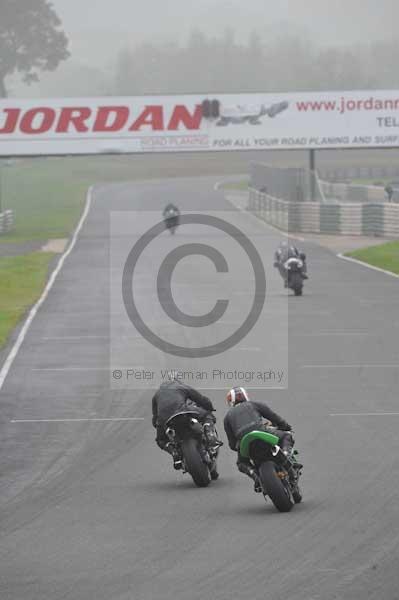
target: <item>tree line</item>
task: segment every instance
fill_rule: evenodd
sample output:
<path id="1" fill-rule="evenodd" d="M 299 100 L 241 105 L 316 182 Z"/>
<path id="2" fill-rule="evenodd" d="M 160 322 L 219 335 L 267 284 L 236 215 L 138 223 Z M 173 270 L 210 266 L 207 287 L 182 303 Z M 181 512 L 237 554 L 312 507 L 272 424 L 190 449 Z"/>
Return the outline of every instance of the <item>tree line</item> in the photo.
<path id="1" fill-rule="evenodd" d="M 149 94 L 167 94 L 217 92 L 257 92 L 356 89 L 397 89 L 399 85 L 399 74 L 396 65 L 399 54 L 399 41 L 383 41 L 369 45 L 320 48 L 308 40 L 298 36 L 282 37 L 272 40 L 265 39 L 255 31 L 245 43 L 236 42 L 233 31 L 227 31 L 218 38 L 208 38 L 202 31 L 192 33 L 186 45 L 146 43 L 131 49 L 126 49 L 119 54 L 116 63 L 115 75 L 111 87 L 113 93 L 122 95 Z"/>

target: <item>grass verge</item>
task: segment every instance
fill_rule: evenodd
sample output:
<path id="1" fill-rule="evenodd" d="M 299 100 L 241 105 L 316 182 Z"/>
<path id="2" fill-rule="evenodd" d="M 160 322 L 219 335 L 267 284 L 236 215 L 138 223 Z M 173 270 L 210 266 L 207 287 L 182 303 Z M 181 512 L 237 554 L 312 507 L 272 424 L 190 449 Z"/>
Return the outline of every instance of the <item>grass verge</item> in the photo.
<path id="1" fill-rule="evenodd" d="M 8 234 L 0 236 L 0 257 L 2 243 L 14 242 L 19 243 L 35 240 L 45 241 L 56 238 L 68 238 L 74 229 L 82 211 L 89 186 L 93 184 L 170 177 L 184 177 L 201 174 L 206 175 L 238 173 L 243 160 L 235 156 L 195 155 L 183 154 L 174 156 L 164 155 L 98 156 L 22 159 L 0 162 L 0 193 L 2 208 L 14 210 L 15 223 L 14 230 Z M 53 254 L 34 253 L 10 258 L 0 258 L 0 348 L 4 345 L 12 330 L 18 323 L 31 305 L 37 300 L 44 286 Z M 247 189 L 247 180 L 233 184 L 233 189 Z"/>
<path id="2" fill-rule="evenodd" d="M 2 209 L 13 209 L 15 219 L 13 232 L 0 236 L 0 348 L 4 346 L 12 330 L 38 298 L 44 287 L 53 253 L 33 253 L 9 258 L 1 257 L 1 243 L 22 243 L 35 240 L 45 241 L 56 238 L 68 238 L 77 224 L 85 202 L 88 188 L 94 183 L 100 183 L 152 178 L 156 172 L 158 177 L 186 175 L 188 161 L 175 159 L 160 164 L 157 157 L 133 156 L 105 156 L 20 159 L 8 161 L 0 161 L 0 196 Z M 195 157 L 189 163 L 194 171 L 198 168 Z"/>
<path id="3" fill-rule="evenodd" d="M 37 252 L 29 254 L 15 257 L 6 257 L 0 258 L 0 348 L 5 344 L 11 332 L 28 310 L 38 299 L 44 287 L 48 275 L 50 262 L 55 255 L 52 253 Z"/>
<path id="4" fill-rule="evenodd" d="M 93 184 L 128 181 L 209 175 L 234 174 L 243 166 L 243 159 L 235 153 L 215 153 L 209 154 L 183 153 L 170 155 L 147 154 L 143 155 L 108 155 L 42 158 L 26 159 L 0 162 L 0 179 L 2 208 L 14 210 L 15 220 L 15 230 L 9 234 L 0 236 L 0 242 L 22 242 L 30 240 L 43 240 L 68 237 L 74 229 L 84 204 L 88 187 Z M 231 189 L 247 189 L 247 180 L 231 184 Z"/>
<path id="5" fill-rule="evenodd" d="M 346 255 L 361 261 L 394 273 L 399 274 L 399 241 L 393 241 L 395 242 L 390 242 L 380 245 L 369 247 L 348 253 Z"/>
<path id="6" fill-rule="evenodd" d="M 249 181 L 247 180 L 241 180 L 243 181 L 230 182 L 226 182 L 221 185 L 221 189 L 230 190 L 248 191 Z"/>
<path id="7" fill-rule="evenodd" d="M 392 181 L 392 178 L 377 178 L 379 179 L 373 178 L 375 179 L 369 178 L 363 178 L 361 179 L 354 179 L 350 181 L 351 185 L 370 186 L 384 187 L 385 185 L 391 181 Z"/>
<path id="8" fill-rule="evenodd" d="M 1 169 L 2 202 L 5 209 L 13 209 L 15 218 L 14 230 L 8 234 L 0 236 L 0 242 L 23 242 L 31 240 L 46 240 L 54 238 L 67 238 L 73 230 L 81 213 L 89 186 L 94 182 L 124 179 L 131 175 L 131 164 L 126 160 L 115 161 L 107 157 L 78 157 L 80 158 L 46 159 L 36 159 L 19 161 Z"/>

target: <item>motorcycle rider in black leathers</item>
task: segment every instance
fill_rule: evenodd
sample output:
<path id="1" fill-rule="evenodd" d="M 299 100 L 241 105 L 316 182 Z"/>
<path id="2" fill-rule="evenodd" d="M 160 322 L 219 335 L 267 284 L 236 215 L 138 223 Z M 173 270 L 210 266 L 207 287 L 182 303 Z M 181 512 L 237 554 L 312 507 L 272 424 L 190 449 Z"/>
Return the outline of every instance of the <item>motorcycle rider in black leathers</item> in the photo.
<path id="1" fill-rule="evenodd" d="M 215 448 L 222 445 L 218 438 L 215 426 L 216 418 L 212 413 L 215 409 L 210 399 L 203 395 L 199 392 L 181 381 L 176 373 L 172 371 L 169 374 L 169 380 L 162 383 L 152 399 L 152 421 L 153 427 L 157 429 L 156 442 L 159 447 L 172 455 L 174 462 L 174 466 L 177 470 L 182 468 L 181 456 L 176 450 L 175 445 L 169 441 L 166 435 L 166 423 L 171 416 L 181 411 L 189 409 L 198 413 L 198 420 L 203 424 L 206 437 L 207 437 L 209 445 Z"/>
<path id="2" fill-rule="evenodd" d="M 177 227 L 180 223 L 180 212 L 177 206 L 176 207 L 173 203 L 169 203 L 165 208 L 163 212 L 164 225 L 166 229 L 170 231 L 173 235 Z"/>
<path id="3" fill-rule="evenodd" d="M 303 278 L 308 280 L 307 270 L 306 257 L 305 253 L 299 251 L 295 245 L 290 244 L 286 241 L 281 242 L 274 255 L 274 267 L 278 268 L 279 272 L 281 276 L 284 280 L 284 286 L 288 287 L 287 272 L 284 266 L 285 262 L 290 258 L 297 258 L 303 261 Z"/>
<path id="4" fill-rule="evenodd" d="M 250 401 L 247 393 L 245 389 L 241 387 L 237 387 L 230 390 L 226 398 L 227 403 L 230 408 L 225 416 L 224 423 L 224 428 L 228 439 L 229 447 L 238 453 L 237 462 L 237 466 L 239 471 L 246 474 L 254 480 L 254 488 L 256 492 L 261 492 L 261 485 L 257 474 L 249 459 L 241 456 L 239 450 L 240 442 L 243 436 L 248 433 L 255 430 L 271 431 L 275 435 L 279 437 L 280 441 L 279 445 L 286 456 L 290 456 L 294 444 L 294 440 L 291 431 L 291 426 L 281 417 L 270 409 L 266 404 Z M 270 422 L 273 427 L 277 427 L 277 429 L 268 429 L 268 425 L 264 423 L 264 419 Z M 296 463 L 296 466 L 289 467 L 289 471 L 294 468 L 301 468 L 300 463 Z M 291 475 L 295 476 L 295 471 L 291 471 Z"/>
<path id="5" fill-rule="evenodd" d="M 170 204 L 167 204 L 163 211 L 163 217 L 166 218 L 168 213 L 174 211 L 172 212 L 176 213 L 176 217 L 180 215 L 180 211 L 178 207 L 172 203 L 168 203 Z"/>

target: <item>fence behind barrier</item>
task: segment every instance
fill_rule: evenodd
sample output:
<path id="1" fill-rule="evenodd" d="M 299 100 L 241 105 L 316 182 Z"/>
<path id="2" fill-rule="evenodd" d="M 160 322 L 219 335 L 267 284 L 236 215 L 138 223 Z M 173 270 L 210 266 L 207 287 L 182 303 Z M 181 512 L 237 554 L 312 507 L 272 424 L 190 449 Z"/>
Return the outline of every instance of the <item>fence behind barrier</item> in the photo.
<path id="1" fill-rule="evenodd" d="M 322 233 L 327 234 L 358 235 L 399 237 L 399 204 L 385 203 L 348 203 L 344 204 L 334 203 L 300 202 L 291 202 L 275 198 L 254 188 L 250 188 L 249 195 L 248 210 L 266 222 L 286 232 Z"/>
<path id="2" fill-rule="evenodd" d="M 14 222 L 14 218 L 13 211 L 11 210 L 7 210 L 5 211 L 0 213 L 0 235 L 3 234 L 7 233 L 13 229 Z"/>
<path id="3" fill-rule="evenodd" d="M 350 180 L 350 181 L 358 179 L 378 180 L 390 178 L 394 179 L 399 177 L 399 166 L 390 165 L 386 166 L 379 166 L 357 167 L 350 166 L 346 167 L 345 166 L 333 168 L 327 167 L 319 167 L 318 170 L 320 177 L 325 180 L 335 182 L 346 180 Z"/>
<path id="4" fill-rule="evenodd" d="M 317 173 L 303 168 L 279 168 L 260 163 L 254 163 L 251 165 L 250 178 L 250 183 L 253 188 L 263 191 L 273 197 L 293 202 L 304 202 L 309 201 L 324 202 L 324 198 Z"/>
<path id="5" fill-rule="evenodd" d="M 255 162 L 251 167 L 251 176 L 250 181 L 251 187 L 263 191 L 273 197 L 292 202 L 304 202 L 309 201 L 326 203 L 346 203 L 387 202 L 387 196 L 384 181 L 377 185 L 365 185 L 342 182 L 346 175 L 351 175 L 353 179 L 372 173 L 372 169 L 363 170 L 361 168 L 342 170 L 319 170 L 314 172 L 304 168 L 279 168 Z M 399 202 L 399 168 L 384 169 L 379 168 L 374 171 L 381 176 L 386 177 L 389 170 L 392 177 L 398 176 L 398 181 L 392 180 L 391 184 L 393 189 L 392 202 Z M 342 177 L 341 181 L 336 181 L 338 175 Z"/>

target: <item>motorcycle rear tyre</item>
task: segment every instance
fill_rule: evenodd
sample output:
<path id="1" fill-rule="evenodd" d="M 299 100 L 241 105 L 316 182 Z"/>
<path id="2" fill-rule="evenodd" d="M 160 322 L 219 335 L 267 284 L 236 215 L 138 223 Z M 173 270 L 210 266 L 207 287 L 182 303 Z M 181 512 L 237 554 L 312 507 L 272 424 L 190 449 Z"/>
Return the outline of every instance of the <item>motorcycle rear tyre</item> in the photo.
<path id="1" fill-rule="evenodd" d="M 279 512 L 289 512 L 292 508 L 294 504 L 287 489 L 285 487 L 281 480 L 278 476 L 276 470 L 275 465 L 272 461 L 268 461 L 261 464 L 259 468 L 259 475 L 264 493 L 268 495 Z"/>
<path id="2" fill-rule="evenodd" d="M 194 482 L 197 487 L 207 487 L 211 480 L 209 469 L 207 465 L 203 461 L 198 448 L 198 441 L 192 438 L 188 438 L 182 442 L 182 451 L 186 468 L 186 469 L 190 474 Z"/>

